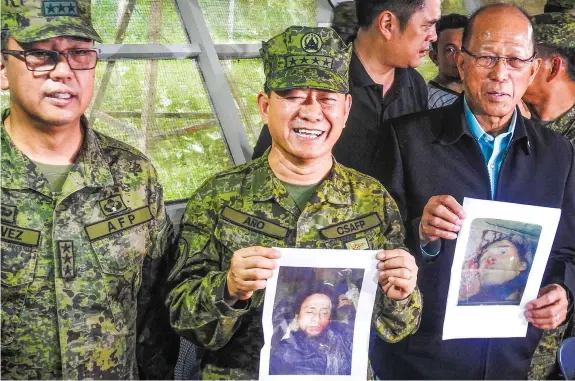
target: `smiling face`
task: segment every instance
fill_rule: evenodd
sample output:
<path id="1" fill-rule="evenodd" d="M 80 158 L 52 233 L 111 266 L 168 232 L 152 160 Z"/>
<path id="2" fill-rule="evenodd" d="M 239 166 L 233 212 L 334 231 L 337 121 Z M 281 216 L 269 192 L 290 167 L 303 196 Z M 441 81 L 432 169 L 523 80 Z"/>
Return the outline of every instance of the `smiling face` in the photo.
<path id="1" fill-rule="evenodd" d="M 459 72 L 463 81 L 466 98 L 475 115 L 479 118 L 484 117 L 510 118 L 516 106 L 534 77 L 540 63 L 540 59 L 520 69 L 509 68 L 504 61 L 499 60 L 492 69 L 477 66 L 471 56 L 462 52 L 457 59 Z M 472 27 L 472 33 L 465 49 L 477 56 L 496 56 L 512 58 L 528 59 L 533 55 L 534 49 L 532 42 L 532 30 L 526 17 L 516 9 L 508 7 L 495 7 L 485 11 L 476 17 Z"/>
<path id="2" fill-rule="evenodd" d="M 502 240 L 493 243 L 486 247 L 480 257 L 479 262 L 479 274 L 482 285 L 493 285 L 502 284 L 511 280 L 518 276 L 521 272 L 526 270 L 527 266 L 526 262 L 522 261 L 518 250 L 517 246 L 508 240 Z"/>
<path id="3" fill-rule="evenodd" d="M 36 72 L 28 70 L 25 62 L 17 57 L 10 56 L 3 58 L 2 71 L 2 89 L 10 91 L 11 109 L 26 118 L 34 125 L 61 127 L 73 125 L 77 126 L 81 117 L 89 105 L 93 94 L 94 86 L 95 70 L 72 70 L 64 57 L 60 57 L 60 61 L 52 71 L 44 72 Z M 31 44 L 31 49 L 40 49 L 62 51 L 79 48 L 93 48 L 93 41 L 83 41 L 68 37 L 57 37 Z M 9 50 L 23 50 L 22 46 L 14 39 L 10 38 L 5 48 Z"/>
<path id="4" fill-rule="evenodd" d="M 305 299 L 300 308 L 299 312 L 296 316 L 300 330 L 304 331 L 307 335 L 312 337 L 321 334 L 328 325 L 330 320 L 332 304 L 330 298 L 324 294 L 312 294 Z"/>
<path id="5" fill-rule="evenodd" d="M 258 97 L 258 106 L 264 123 L 268 124 L 272 140 L 272 146 L 281 151 L 287 157 L 291 157 L 300 160 L 310 160 L 322 158 L 331 155 L 331 151 L 341 134 L 348 116 L 351 103 L 351 95 L 311 89 L 295 89 L 277 93 L 272 91 L 269 96 L 261 92 Z"/>

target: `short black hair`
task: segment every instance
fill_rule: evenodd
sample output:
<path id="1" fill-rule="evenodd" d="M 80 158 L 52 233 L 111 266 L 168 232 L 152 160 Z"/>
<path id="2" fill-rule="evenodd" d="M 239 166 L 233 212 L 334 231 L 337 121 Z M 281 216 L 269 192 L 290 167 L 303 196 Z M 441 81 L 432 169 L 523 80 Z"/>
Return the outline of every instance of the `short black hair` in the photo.
<path id="1" fill-rule="evenodd" d="M 1 49 L 5 49 L 6 46 L 10 36 L 9 34 L 9 30 L 5 28 L 2 28 L 1 31 Z"/>
<path id="2" fill-rule="evenodd" d="M 566 64 L 566 71 L 569 77 L 573 81 L 575 81 L 575 48 L 567 48 L 549 44 L 537 44 L 536 49 L 539 56 L 545 59 L 549 58 L 554 55 L 560 56 Z"/>
<path id="3" fill-rule="evenodd" d="M 331 315 L 333 316 L 338 303 L 338 296 L 335 290 L 319 281 L 314 281 L 309 288 L 307 287 L 300 291 L 296 294 L 293 312 L 293 316 L 299 313 L 304 302 L 309 296 L 316 294 L 321 294 L 325 295 L 330 299 L 331 303 Z"/>
<path id="4" fill-rule="evenodd" d="M 436 32 L 438 39 L 441 32 L 445 30 L 454 29 L 460 29 L 465 28 L 468 22 L 468 17 L 464 15 L 452 13 L 441 17 L 436 25 Z M 432 44 L 433 49 L 436 50 L 437 48 L 437 41 L 433 41 Z"/>
<path id="5" fill-rule="evenodd" d="M 396 15 L 399 21 L 401 30 L 403 30 L 414 13 L 423 8 L 425 4 L 425 0 L 355 0 L 356 4 L 356 9 L 358 24 L 360 28 L 365 28 L 371 25 L 383 11 L 389 11 Z"/>
<path id="6" fill-rule="evenodd" d="M 514 4 L 502 3 L 495 3 L 497 4 L 492 4 L 481 7 L 474 12 L 469 18 L 468 22 L 464 29 L 462 39 L 462 46 L 467 48 L 470 39 L 472 34 L 473 26 L 475 20 L 478 16 L 487 11 L 493 8 L 497 8 L 498 7 L 515 9 L 524 15 L 530 26 L 533 32 L 533 26 L 529 14 L 525 10 L 518 6 Z M 534 33 L 532 33 L 532 45 L 535 50 L 535 38 Z"/>

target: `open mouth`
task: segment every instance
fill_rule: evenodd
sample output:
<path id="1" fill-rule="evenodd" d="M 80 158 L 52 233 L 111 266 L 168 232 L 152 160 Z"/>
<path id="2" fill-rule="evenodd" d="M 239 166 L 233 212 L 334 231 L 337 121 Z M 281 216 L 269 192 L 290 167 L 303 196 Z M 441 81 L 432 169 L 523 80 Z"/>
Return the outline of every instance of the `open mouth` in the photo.
<path id="1" fill-rule="evenodd" d="M 300 128 L 301 129 L 295 129 L 293 130 L 295 134 L 299 137 L 306 139 L 315 139 L 320 137 L 326 132 L 317 130 L 312 130 Z"/>

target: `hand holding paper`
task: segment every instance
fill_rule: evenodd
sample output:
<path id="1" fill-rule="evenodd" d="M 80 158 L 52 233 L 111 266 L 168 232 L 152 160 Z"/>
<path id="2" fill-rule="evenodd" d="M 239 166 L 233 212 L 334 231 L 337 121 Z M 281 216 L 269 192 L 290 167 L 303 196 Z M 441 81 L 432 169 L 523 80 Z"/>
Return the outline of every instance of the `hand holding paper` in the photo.
<path id="1" fill-rule="evenodd" d="M 271 248 L 259 247 L 260 246 L 241 249 L 235 252 L 232 257 L 230 269 L 227 275 L 227 289 L 231 298 L 242 300 L 246 300 L 250 298 L 254 291 L 266 288 L 267 279 L 273 276 L 273 271 L 276 266 L 275 259 L 279 259 L 280 255 L 277 251 Z"/>
<path id="2" fill-rule="evenodd" d="M 414 290 L 416 286 L 418 268 L 412 255 L 403 249 L 395 249 L 393 250 L 385 250 L 378 253 L 376 258 L 380 261 L 377 266 L 380 271 L 378 277 L 379 283 L 386 295 L 390 298 L 396 300 L 406 299 Z"/>
<path id="3" fill-rule="evenodd" d="M 542 288 L 539 292 L 537 299 L 527 304 L 525 314 L 527 321 L 531 323 L 536 327 L 542 329 L 553 329 L 561 325 L 566 318 L 568 307 L 567 295 L 565 289 L 559 285 L 555 284 L 551 284 Z"/>
<path id="4" fill-rule="evenodd" d="M 452 240 L 457 238 L 457 233 L 461 227 L 462 221 L 466 216 L 462 206 L 450 195 L 440 195 L 431 197 L 424 208 L 419 227 L 419 234 L 422 247 L 423 246 L 440 238 Z"/>

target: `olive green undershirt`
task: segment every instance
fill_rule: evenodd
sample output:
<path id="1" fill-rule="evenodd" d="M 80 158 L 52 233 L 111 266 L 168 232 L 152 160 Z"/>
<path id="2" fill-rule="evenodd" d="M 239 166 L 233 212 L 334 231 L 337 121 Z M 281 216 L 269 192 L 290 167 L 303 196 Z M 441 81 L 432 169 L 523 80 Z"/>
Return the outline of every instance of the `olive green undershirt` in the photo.
<path id="1" fill-rule="evenodd" d="M 321 182 L 316 184 L 308 185 L 296 185 L 287 183 L 283 181 L 282 182 L 292 199 L 293 199 L 301 212 L 304 208 L 318 188 Z"/>
<path id="2" fill-rule="evenodd" d="M 55 165 L 42 163 L 34 161 L 34 163 L 37 167 L 40 172 L 44 175 L 49 182 L 52 192 L 60 192 L 69 173 L 73 166 L 73 164 L 65 165 Z"/>

